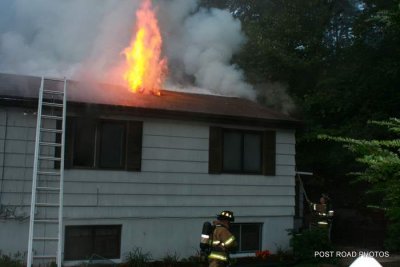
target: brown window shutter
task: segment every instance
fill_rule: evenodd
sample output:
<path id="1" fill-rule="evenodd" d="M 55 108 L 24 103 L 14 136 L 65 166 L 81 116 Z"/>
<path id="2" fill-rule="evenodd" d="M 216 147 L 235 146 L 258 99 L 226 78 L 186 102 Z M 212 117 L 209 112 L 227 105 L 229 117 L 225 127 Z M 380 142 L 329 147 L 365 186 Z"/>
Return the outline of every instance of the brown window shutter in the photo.
<path id="1" fill-rule="evenodd" d="M 66 121 L 65 142 L 65 148 L 64 165 L 64 169 L 68 169 L 72 168 L 73 162 L 74 139 L 75 132 L 76 122 L 75 118 L 69 117 L 67 117 Z"/>
<path id="2" fill-rule="evenodd" d="M 217 174 L 221 173 L 222 169 L 223 155 L 223 143 L 222 128 L 218 127 L 210 127 L 209 138 L 209 173 L 213 174 Z"/>
<path id="3" fill-rule="evenodd" d="M 276 132 L 274 131 L 265 131 L 263 134 L 263 174 L 266 175 L 270 175 L 274 176 L 275 174 L 276 162 Z"/>
<path id="4" fill-rule="evenodd" d="M 137 121 L 131 121 L 128 123 L 127 134 L 127 140 L 126 145 L 127 143 L 126 154 L 126 169 L 130 171 L 141 171 L 142 145 L 142 138 L 143 126 L 143 122 Z"/>

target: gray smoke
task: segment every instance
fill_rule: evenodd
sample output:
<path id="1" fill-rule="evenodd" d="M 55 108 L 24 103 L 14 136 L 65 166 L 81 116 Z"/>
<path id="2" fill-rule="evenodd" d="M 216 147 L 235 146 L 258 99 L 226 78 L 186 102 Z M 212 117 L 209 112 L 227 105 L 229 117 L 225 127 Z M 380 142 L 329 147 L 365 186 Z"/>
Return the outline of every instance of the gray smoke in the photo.
<path id="1" fill-rule="evenodd" d="M 133 34 L 136 10 L 140 4 L 140 0 L 71 0 L 67 1 L 43 0 L 1 0 L 0 5 L 0 72 L 42 76 L 43 75 L 74 78 L 78 77 L 117 84 L 119 77 L 115 77 L 115 70 L 123 62 L 124 58 L 121 52 L 128 45 Z M 255 98 L 255 92 L 251 86 L 245 82 L 243 72 L 237 67 L 230 63 L 233 54 L 237 52 L 245 41 L 240 22 L 234 19 L 228 11 L 215 9 L 208 10 L 199 9 L 197 0 L 160 0 L 155 2 L 163 36 L 165 53 L 169 61 L 170 72 L 168 84 L 181 86 L 205 88 L 217 94 Z"/>
<path id="2" fill-rule="evenodd" d="M 258 93 L 258 98 L 259 102 L 269 107 L 279 111 L 287 115 L 293 115 L 296 111 L 296 106 L 293 100 L 287 92 L 287 85 L 282 83 L 276 82 L 269 82 L 265 83 L 257 84 L 254 86 Z"/>

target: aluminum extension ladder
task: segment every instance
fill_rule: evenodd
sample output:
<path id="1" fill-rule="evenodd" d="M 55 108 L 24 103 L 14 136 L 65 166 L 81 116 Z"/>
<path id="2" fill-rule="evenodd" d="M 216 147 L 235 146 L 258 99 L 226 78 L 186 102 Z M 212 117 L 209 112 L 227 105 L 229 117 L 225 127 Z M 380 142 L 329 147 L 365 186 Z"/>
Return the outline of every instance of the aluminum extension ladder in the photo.
<path id="1" fill-rule="evenodd" d="M 45 266 L 50 263 L 54 262 L 60 267 L 62 262 L 63 220 L 63 191 L 64 169 L 64 156 L 66 113 L 66 99 L 67 79 L 55 79 L 42 77 L 39 92 L 37 118 L 35 146 L 33 168 L 32 189 L 28 244 L 27 267 L 39 265 Z"/>

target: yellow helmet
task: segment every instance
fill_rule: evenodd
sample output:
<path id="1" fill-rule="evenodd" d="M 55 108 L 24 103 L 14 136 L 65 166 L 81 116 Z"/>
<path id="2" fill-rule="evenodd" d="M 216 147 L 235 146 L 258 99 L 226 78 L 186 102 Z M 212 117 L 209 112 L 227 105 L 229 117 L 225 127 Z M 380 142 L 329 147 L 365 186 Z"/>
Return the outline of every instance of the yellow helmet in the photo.
<path id="1" fill-rule="evenodd" d="M 232 222 L 234 222 L 234 215 L 232 211 L 229 211 L 225 210 L 223 211 L 219 214 L 217 215 L 217 219 L 220 220 L 226 220 Z"/>

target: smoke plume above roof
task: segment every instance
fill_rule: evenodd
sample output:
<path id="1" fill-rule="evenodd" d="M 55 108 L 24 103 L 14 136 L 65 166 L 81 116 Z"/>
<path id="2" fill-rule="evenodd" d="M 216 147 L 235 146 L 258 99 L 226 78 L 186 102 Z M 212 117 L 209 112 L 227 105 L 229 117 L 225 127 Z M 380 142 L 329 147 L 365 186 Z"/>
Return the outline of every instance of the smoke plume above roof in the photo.
<path id="1" fill-rule="evenodd" d="M 119 78 L 115 76 L 115 68 L 125 60 L 121 52 L 128 44 L 133 34 L 135 19 L 135 11 L 140 5 L 140 0 L 73 0 L 65 1 L 43 0 L 1 0 L 0 5 L 0 72 L 42 76 L 42 75 L 64 77 L 75 79 L 83 78 L 101 82 L 117 83 Z M 164 42 L 164 50 L 169 62 L 169 85 L 191 88 L 201 87 L 217 94 L 255 99 L 255 91 L 245 80 L 242 70 L 230 63 L 232 57 L 246 41 L 241 29 L 241 24 L 226 10 L 199 8 L 197 0 L 161 0 L 152 2 L 156 7 Z"/>

